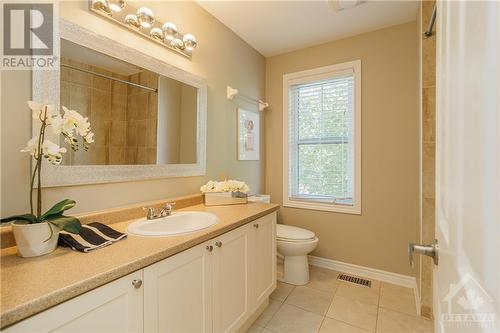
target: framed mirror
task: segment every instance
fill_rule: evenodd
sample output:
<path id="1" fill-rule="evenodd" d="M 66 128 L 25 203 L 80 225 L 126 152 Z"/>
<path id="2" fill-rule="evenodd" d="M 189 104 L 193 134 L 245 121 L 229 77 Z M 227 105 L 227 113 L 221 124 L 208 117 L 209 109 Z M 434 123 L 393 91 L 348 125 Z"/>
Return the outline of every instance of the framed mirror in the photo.
<path id="1" fill-rule="evenodd" d="M 33 100 L 40 101 L 47 100 L 59 108 L 63 106 L 77 111 L 90 120 L 95 141 L 87 150 L 72 151 L 68 146 L 61 165 L 46 164 L 43 175 L 43 186 L 59 186 L 126 181 L 133 180 L 205 175 L 207 91 L 205 80 L 110 39 L 96 34 L 61 18 L 58 37 L 60 66 L 59 71 L 33 71 Z M 68 145 L 59 139 L 60 146 Z M 35 133 L 37 124 L 33 122 L 33 128 Z"/>

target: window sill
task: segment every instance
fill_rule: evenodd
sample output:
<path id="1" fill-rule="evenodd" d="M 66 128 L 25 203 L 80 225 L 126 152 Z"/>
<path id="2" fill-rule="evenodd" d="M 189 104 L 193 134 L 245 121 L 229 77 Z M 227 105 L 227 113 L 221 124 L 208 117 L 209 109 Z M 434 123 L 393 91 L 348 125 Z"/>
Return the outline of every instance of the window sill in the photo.
<path id="1" fill-rule="evenodd" d="M 328 203 L 324 203 L 311 201 L 303 201 L 284 199 L 283 204 L 284 207 L 297 208 L 312 210 L 333 212 L 350 214 L 361 215 L 361 204 L 350 206 L 352 205 L 337 205 Z"/>

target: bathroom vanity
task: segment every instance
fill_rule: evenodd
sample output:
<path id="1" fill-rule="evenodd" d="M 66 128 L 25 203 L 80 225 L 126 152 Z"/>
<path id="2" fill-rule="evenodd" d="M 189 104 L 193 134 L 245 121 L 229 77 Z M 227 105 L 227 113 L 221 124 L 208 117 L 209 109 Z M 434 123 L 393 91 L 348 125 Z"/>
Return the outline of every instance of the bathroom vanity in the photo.
<path id="1" fill-rule="evenodd" d="M 22 276 L 5 276 L 10 273 L 6 268 L 2 277 L 2 301 L 11 299 L 2 310 L 2 326 L 10 325 L 4 332 L 67 332 L 71 331 L 168 332 L 190 331 L 195 332 L 232 332 L 246 327 L 267 304 L 269 295 L 276 287 L 276 212 L 278 205 L 254 203 L 229 207 L 206 207 L 199 205 L 188 207 L 182 210 L 196 210 L 210 212 L 218 216 L 219 221 L 214 226 L 188 235 L 157 238 L 130 236 L 125 240 L 101 250 L 86 254 L 76 252 L 66 249 L 59 249 L 52 254 L 30 261 L 12 257 L 12 253 L 2 253 L 2 271 L 9 262 L 22 260 L 25 272 L 31 266 L 31 272 L 35 273 L 43 262 L 54 270 L 50 277 L 43 273 L 44 279 L 33 283 L 40 285 L 42 289 L 45 282 L 54 287 L 51 292 L 38 295 L 28 287 L 26 291 L 9 289 L 27 278 Z M 80 270 L 81 279 L 69 285 L 62 283 L 58 286 L 57 275 L 63 282 L 66 269 L 68 274 L 77 277 Z M 82 294 L 82 289 L 104 280 L 112 280 Z M 132 221 L 112 224 L 115 229 L 124 230 Z M 21 304 L 23 293 L 33 294 L 31 302 Z M 12 296 L 19 295 L 19 305 L 13 308 Z M 109 266 L 112 257 L 116 257 L 116 267 Z M 30 316 L 32 312 L 40 312 L 23 320 L 16 319 Z M 53 266 L 65 262 L 67 267 Z M 132 272 L 124 273 L 134 267 L 139 267 Z"/>

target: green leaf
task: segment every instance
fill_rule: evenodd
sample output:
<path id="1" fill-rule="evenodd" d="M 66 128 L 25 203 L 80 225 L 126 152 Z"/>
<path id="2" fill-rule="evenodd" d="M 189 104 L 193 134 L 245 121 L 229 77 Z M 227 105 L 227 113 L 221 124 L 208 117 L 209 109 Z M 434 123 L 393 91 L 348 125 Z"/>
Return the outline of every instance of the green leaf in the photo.
<path id="1" fill-rule="evenodd" d="M 65 199 L 56 204 L 45 213 L 44 214 L 40 216 L 39 221 L 43 221 L 50 217 L 50 216 L 57 215 L 62 215 L 62 213 L 66 210 L 70 209 L 76 205 L 76 201 L 69 199 Z"/>
<path id="2" fill-rule="evenodd" d="M 16 215 L 1 219 L 0 222 L 1 223 L 5 223 L 10 222 L 16 220 L 23 220 L 28 222 L 31 224 L 36 223 L 38 222 L 36 216 L 32 214 L 23 214 L 21 215 Z"/>
<path id="3" fill-rule="evenodd" d="M 46 221 L 68 232 L 72 233 L 77 234 L 80 232 L 81 228 L 81 224 L 78 218 L 71 216 L 58 215 L 56 216 L 52 216 L 46 219 Z"/>

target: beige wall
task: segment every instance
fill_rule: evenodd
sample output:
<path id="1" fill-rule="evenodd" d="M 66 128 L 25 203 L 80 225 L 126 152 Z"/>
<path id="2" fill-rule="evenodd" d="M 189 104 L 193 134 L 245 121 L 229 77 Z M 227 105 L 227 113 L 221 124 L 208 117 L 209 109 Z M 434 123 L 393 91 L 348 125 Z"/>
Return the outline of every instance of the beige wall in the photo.
<path id="1" fill-rule="evenodd" d="M 197 37 L 199 44 L 191 61 L 89 12 L 87 1 L 61 3 L 59 9 L 62 17 L 76 23 L 84 23 L 85 27 L 183 69 L 206 78 L 208 85 L 207 176 L 68 187 L 53 188 L 44 190 L 44 207 L 48 206 L 64 198 L 74 198 L 78 204 L 70 213 L 91 211 L 172 196 L 196 193 L 207 179 L 217 179 L 222 175 L 247 181 L 254 193 L 263 190 L 263 161 L 237 161 L 236 147 L 236 105 L 226 99 L 226 85 L 231 85 L 252 96 L 260 97 L 264 96 L 265 76 L 265 60 L 262 56 L 194 2 L 156 2 L 144 3 L 153 10 L 158 20 L 163 21 L 172 20 L 184 32 L 192 33 Z M 31 136 L 31 116 L 25 102 L 31 98 L 31 76 L 29 71 L 6 71 L 2 73 L 1 109 L 1 216 L 27 212 L 29 206 L 28 199 L 30 159 L 19 151 Z"/>
<path id="2" fill-rule="evenodd" d="M 275 202 L 282 202 L 282 74 L 359 59 L 362 63 L 362 216 L 289 208 L 281 209 L 279 216 L 282 223 L 309 228 L 319 236 L 319 244 L 313 255 L 402 274 L 415 275 L 414 270 L 409 267 L 407 253 L 408 242 L 416 240 L 419 204 L 418 157 L 419 149 L 418 74 L 417 21 L 273 57 L 266 59 L 266 98 L 272 108 L 266 112 L 265 134 L 268 145 L 266 153 L 266 188 Z"/>

